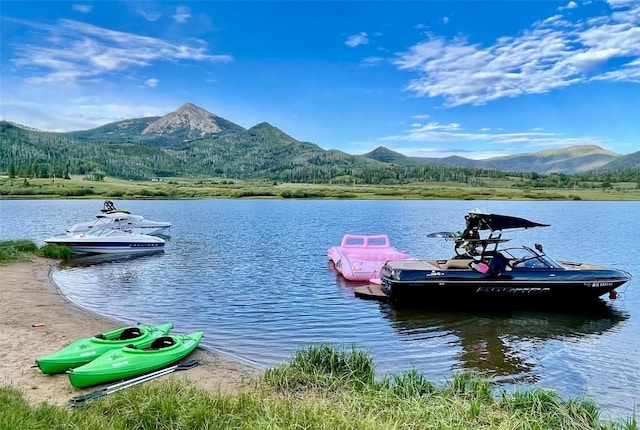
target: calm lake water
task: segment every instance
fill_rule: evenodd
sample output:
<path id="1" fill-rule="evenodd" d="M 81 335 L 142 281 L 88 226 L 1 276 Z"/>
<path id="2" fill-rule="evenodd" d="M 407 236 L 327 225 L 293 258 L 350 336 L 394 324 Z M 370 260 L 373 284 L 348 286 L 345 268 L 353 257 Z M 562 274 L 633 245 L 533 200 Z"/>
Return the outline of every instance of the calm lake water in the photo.
<path id="1" fill-rule="evenodd" d="M 498 387 L 509 391 L 534 385 L 555 390 L 565 397 L 588 397 L 602 406 L 604 419 L 630 416 L 640 400 L 640 322 L 640 286 L 638 282 L 638 249 L 637 217 L 640 212 L 640 202 L 385 201 L 211 200 L 115 201 L 116 205 L 153 220 L 172 222 L 164 253 L 131 259 L 94 260 L 81 259 L 54 272 L 54 280 L 69 299 L 85 308 L 127 323 L 159 323 L 172 320 L 176 332 L 205 331 L 203 346 L 253 363 L 264 368 L 286 361 L 298 349 L 318 342 L 366 349 L 373 356 L 378 376 L 415 368 L 440 385 L 462 370 L 479 372 L 495 381 Z M 620 289 L 618 300 L 611 301 L 605 296 L 602 310 L 569 313 L 520 311 L 490 312 L 453 312 L 399 309 L 381 303 L 355 298 L 352 290 L 358 283 L 347 283 L 338 276 L 326 257 L 327 248 L 339 244 L 344 233 L 389 234 L 393 245 L 419 258 L 448 257 L 453 254 L 453 243 L 425 237 L 429 232 L 464 229 L 464 215 L 473 208 L 550 223 L 551 227 L 510 234 L 513 245 L 541 243 L 550 257 L 595 263 L 626 269 L 636 277 Z M 63 233 L 71 224 L 92 219 L 102 206 L 101 200 L 0 201 L 0 239 L 27 238 L 41 244 L 45 238 Z"/>

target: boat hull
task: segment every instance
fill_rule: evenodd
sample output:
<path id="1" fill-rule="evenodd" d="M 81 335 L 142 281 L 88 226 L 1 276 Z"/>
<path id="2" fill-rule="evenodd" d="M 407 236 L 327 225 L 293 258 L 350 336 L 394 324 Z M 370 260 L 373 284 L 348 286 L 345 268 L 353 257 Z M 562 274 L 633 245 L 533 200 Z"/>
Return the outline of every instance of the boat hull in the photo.
<path id="1" fill-rule="evenodd" d="M 69 247 L 72 253 L 83 254 L 98 254 L 121 253 L 128 253 L 149 252 L 160 251 L 164 249 L 164 242 L 112 242 L 108 243 L 102 242 L 85 242 L 63 241 L 47 240 L 46 243 Z"/>
<path id="2" fill-rule="evenodd" d="M 45 243 L 68 247 L 73 254 L 101 254 L 124 253 L 145 253 L 159 251 L 163 251 L 165 244 L 164 239 L 154 236 L 123 233 L 113 230 L 113 234 L 102 237 L 86 234 L 62 236 L 45 239 Z"/>
<path id="3" fill-rule="evenodd" d="M 200 331 L 185 335 L 169 335 L 160 337 L 150 342 L 138 345 L 134 348 L 127 346 L 112 350 L 104 354 L 87 364 L 67 371 L 70 382 L 74 387 L 82 388 L 109 382 L 133 377 L 164 368 L 186 357 L 198 347 L 204 334 Z"/>
<path id="4" fill-rule="evenodd" d="M 576 269 L 534 270 L 503 272 L 497 275 L 481 273 L 475 270 L 465 269 L 442 270 L 426 263 L 422 266 L 402 267 L 394 262 L 390 262 L 381 269 L 382 289 L 393 302 L 417 302 L 443 305 L 449 303 L 473 305 L 501 304 L 566 304 L 598 300 L 602 295 L 611 294 L 617 288 L 630 280 L 629 274 L 621 270 L 589 265 L 587 270 L 577 269 L 581 265 L 572 263 Z"/>
<path id="5" fill-rule="evenodd" d="M 44 374 L 64 373 L 68 370 L 88 363 L 105 353 L 114 349 L 130 344 L 141 344 L 168 334 L 172 327 L 172 323 L 166 323 L 155 326 L 144 325 L 136 326 L 126 326 L 95 336 L 79 339 L 53 353 L 36 359 L 36 364 Z"/>

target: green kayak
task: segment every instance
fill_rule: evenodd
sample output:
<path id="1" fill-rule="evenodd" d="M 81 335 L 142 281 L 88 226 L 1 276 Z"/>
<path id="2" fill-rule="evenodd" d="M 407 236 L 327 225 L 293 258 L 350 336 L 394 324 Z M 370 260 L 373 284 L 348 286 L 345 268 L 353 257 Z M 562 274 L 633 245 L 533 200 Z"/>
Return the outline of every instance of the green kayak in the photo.
<path id="1" fill-rule="evenodd" d="M 182 359 L 195 350 L 200 343 L 204 333 L 199 331 L 186 335 L 169 334 L 138 345 L 129 345 L 111 351 L 82 366 L 67 371 L 71 384 L 76 387 L 82 388 L 122 379 L 133 377 L 164 368 Z"/>
<path id="2" fill-rule="evenodd" d="M 130 344 L 135 345 L 151 341 L 167 334 L 173 327 L 172 323 L 166 323 L 155 326 L 144 325 L 132 326 L 126 326 L 90 337 L 77 340 L 56 352 L 36 359 L 36 364 L 44 374 L 64 373 L 68 370 L 88 363 L 108 351 Z"/>

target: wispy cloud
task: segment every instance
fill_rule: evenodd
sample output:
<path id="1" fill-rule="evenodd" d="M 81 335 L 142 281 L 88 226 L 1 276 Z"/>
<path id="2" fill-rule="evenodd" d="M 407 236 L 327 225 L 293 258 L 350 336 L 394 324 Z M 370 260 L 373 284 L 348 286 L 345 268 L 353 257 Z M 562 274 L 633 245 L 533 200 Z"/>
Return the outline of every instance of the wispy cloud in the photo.
<path id="1" fill-rule="evenodd" d="M 406 90 L 419 97 L 439 97 L 444 99 L 445 106 L 455 106 L 468 104 L 481 105 L 493 100 L 525 94 L 545 93 L 554 89 L 587 82 L 593 80 L 638 82 L 640 78 L 640 4 L 617 0 L 609 0 L 610 5 L 617 7 L 611 14 L 573 23 L 558 15 L 536 23 L 521 35 L 500 37 L 491 47 L 468 43 L 466 39 L 461 37 L 450 39 L 430 34 L 427 40 L 411 47 L 408 51 L 398 54 L 394 62 L 399 69 L 414 72 L 416 77 L 406 86 Z M 608 71 L 604 66 L 613 59 L 622 66 Z"/>
<path id="2" fill-rule="evenodd" d="M 162 16 L 159 12 L 140 8 L 136 8 L 136 13 L 143 17 L 146 20 L 152 22 L 157 21 Z"/>
<path id="3" fill-rule="evenodd" d="M 465 152 L 474 153 L 476 158 L 498 157 L 503 150 L 510 153 L 519 152 L 525 152 L 534 151 L 540 148 L 548 148 L 552 147 L 561 148 L 578 145 L 603 145 L 602 141 L 590 136 L 580 137 L 567 137 L 556 133 L 544 132 L 537 128 L 531 131 L 519 132 L 503 132 L 499 129 L 492 133 L 490 128 L 482 128 L 477 132 L 468 132 L 458 123 L 441 124 L 437 122 L 433 122 L 426 124 L 412 124 L 411 128 L 399 135 L 383 137 L 378 140 L 391 147 L 391 149 L 407 154 L 437 154 L 441 156 L 454 155 L 462 151 L 460 147 L 469 143 L 481 143 L 491 145 L 492 149 L 479 151 L 467 148 Z M 399 148 L 404 143 L 418 143 L 423 145 L 422 147 L 416 146 Z M 451 149 L 452 145 L 456 145 L 456 149 Z"/>
<path id="4" fill-rule="evenodd" d="M 178 6 L 175 13 L 173 16 L 174 21 L 178 23 L 184 23 L 188 21 L 188 20 L 191 16 L 191 10 L 189 7 L 185 6 Z"/>
<path id="5" fill-rule="evenodd" d="M 83 4 L 73 4 L 72 7 L 73 10 L 82 13 L 87 13 L 91 12 L 92 8 L 92 6 L 91 5 Z"/>
<path id="6" fill-rule="evenodd" d="M 354 35 L 349 36 L 346 41 L 345 44 L 351 47 L 356 47 L 360 45 L 365 45 L 369 43 L 368 33 L 362 32 L 361 33 Z"/>
<path id="7" fill-rule="evenodd" d="M 126 71 L 128 69 L 148 66 L 156 62 L 200 61 L 217 62 L 229 62 L 233 58 L 227 55 L 209 55 L 204 42 L 192 42 L 188 44 L 174 43 L 155 38 L 111 30 L 72 20 L 61 20 L 54 26 L 26 23 L 41 34 L 36 39 L 40 42 L 15 46 L 16 56 L 13 61 L 15 65 L 32 72 L 27 79 L 32 83 L 54 83 L 70 84 L 84 80 L 95 80 L 106 74 Z"/>

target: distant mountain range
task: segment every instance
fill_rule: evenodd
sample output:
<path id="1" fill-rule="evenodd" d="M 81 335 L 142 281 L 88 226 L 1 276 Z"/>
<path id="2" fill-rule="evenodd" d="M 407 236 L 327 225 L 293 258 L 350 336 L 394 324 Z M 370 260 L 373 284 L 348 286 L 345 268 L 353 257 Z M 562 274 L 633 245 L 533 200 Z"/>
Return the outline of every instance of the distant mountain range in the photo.
<path id="1" fill-rule="evenodd" d="M 629 155 L 620 155 L 593 145 L 587 145 L 479 160 L 461 157 L 431 158 L 409 157 L 382 147 L 363 155 L 352 155 L 336 150 L 325 150 L 312 143 L 299 141 L 265 122 L 247 129 L 207 111 L 191 103 L 186 103 L 177 110 L 162 117 L 148 117 L 119 121 L 88 130 L 59 133 L 36 131 L 28 127 L 4 121 L 0 123 L 0 173 L 19 166 L 23 169 L 30 168 L 27 163 L 54 166 L 66 163 L 67 168 L 79 170 L 100 170 L 111 176 L 148 178 L 154 176 L 202 175 L 255 179 L 269 179 L 299 182 L 311 179 L 332 181 L 344 177 L 346 182 L 357 171 L 358 175 L 380 175 L 380 170 L 411 168 L 424 174 L 430 165 L 445 165 L 454 168 L 493 170 L 507 172 L 534 172 L 540 174 L 558 173 L 573 174 L 605 169 L 631 169 L 640 167 L 640 151 Z"/>
<path id="2" fill-rule="evenodd" d="M 546 150 L 534 153 L 527 153 L 477 160 L 456 156 L 441 158 L 408 157 L 383 147 L 379 147 L 365 156 L 379 161 L 401 165 L 437 163 L 461 167 L 469 167 L 485 169 L 493 169 L 510 172 L 534 172 L 543 174 L 554 173 L 565 173 L 570 174 L 587 172 L 602 168 L 611 168 L 616 162 L 622 166 L 633 167 L 634 163 L 629 161 L 628 156 L 622 156 L 594 145 L 582 145 L 561 149 Z M 640 152 L 636 154 L 636 158 L 640 158 Z M 635 165 L 640 165 L 637 161 Z"/>

